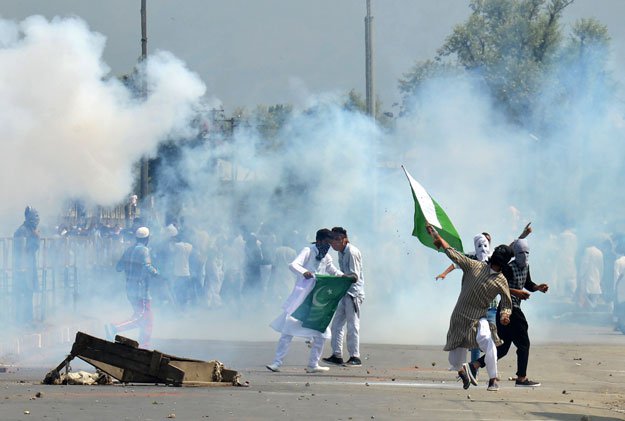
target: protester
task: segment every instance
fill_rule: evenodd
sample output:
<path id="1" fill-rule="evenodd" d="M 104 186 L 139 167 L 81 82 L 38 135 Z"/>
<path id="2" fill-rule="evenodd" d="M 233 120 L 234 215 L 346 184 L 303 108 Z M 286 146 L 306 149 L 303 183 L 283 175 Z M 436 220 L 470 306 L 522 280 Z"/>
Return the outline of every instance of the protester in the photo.
<path id="1" fill-rule="evenodd" d="M 613 312 L 615 320 L 616 328 L 625 334 L 625 254 L 621 248 L 617 249 L 619 256 L 614 263 L 614 278 L 615 282 L 614 295 L 614 305 Z"/>
<path id="2" fill-rule="evenodd" d="M 190 305 L 194 303 L 196 298 L 195 289 L 192 283 L 190 268 L 190 258 L 193 248 L 191 244 L 181 239 L 177 228 L 172 223 L 165 228 L 170 238 L 169 244 L 170 256 L 172 260 L 172 272 L 173 277 L 172 282 L 176 302 L 179 310 L 184 311 L 188 309 Z"/>
<path id="3" fill-rule="evenodd" d="M 578 277 L 577 294 L 578 305 L 585 308 L 594 309 L 599 303 L 602 294 L 601 281 L 603 277 L 604 265 L 604 260 L 603 253 L 595 246 L 591 245 L 585 248 L 581 259 Z"/>
<path id="4" fill-rule="evenodd" d="M 261 246 L 261 242 L 257 239 L 256 235 L 245 228 L 242 228 L 242 236 L 244 243 L 243 286 L 242 292 L 251 299 L 250 304 L 257 306 L 261 301 L 264 294 L 261 276 L 261 266 L 263 266 L 263 258 Z"/>
<path id="5" fill-rule="evenodd" d="M 105 326 L 107 338 L 112 341 L 117 333 L 139 327 L 139 342 L 141 347 L 146 348 L 150 345 L 153 323 L 153 315 L 151 309 L 150 283 L 152 278 L 158 274 L 157 269 L 151 263 L 150 251 L 147 246 L 151 234 L 147 227 L 140 227 L 135 232 L 136 242 L 126 250 L 115 267 L 118 272 L 124 271 L 126 276 L 126 289 L 127 297 L 133 309 L 133 314 L 128 320 L 115 324 L 109 324 Z"/>
<path id="6" fill-rule="evenodd" d="M 319 366 L 319 360 L 322 354 L 325 339 L 330 335 L 329 328 L 322 332 L 303 327 L 302 322 L 292 317 L 292 313 L 300 306 L 314 287 L 316 274 L 326 274 L 340 276 L 344 274 L 334 266 L 332 258 L 328 253 L 333 235 L 331 231 L 325 228 L 317 231 L 314 245 L 302 249 L 296 258 L 291 263 L 289 267 L 297 276 L 297 281 L 290 295 L 282 306 L 284 312 L 271 323 L 271 327 L 281 334 L 276 351 L 273 362 L 265 367 L 274 372 L 278 372 L 288 351 L 291 342 L 294 336 L 308 339 L 312 338 L 312 342 L 308 364 L 306 373 L 319 373 L 328 371 L 329 367 Z"/>
<path id="7" fill-rule="evenodd" d="M 332 355 L 322 360 L 326 362 L 339 365 L 343 364 L 343 341 L 346 327 L 347 350 L 350 356 L 345 365 L 352 366 L 361 366 L 359 343 L 360 309 L 365 297 L 361 251 L 350 243 L 346 231 L 343 227 L 334 227 L 332 230 L 334 237 L 331 244 L 333 249 L 338 252 L 339 269 L 346 275 L 354 278 L 354 283 L 339 303 L 331 325 L 332 337 L 331 343 L 332 347 Z"/>
<path id="8" fill-rule="evenodd" d="M 464 254 L 470 258 L 482 262 L 486 262 L 490 257 L 491 253 L 490 246 L 491 238 L 488 233 L 485 232 L 474 237 L 474 253 Z M 486 315 L 489 324 L 495 324 L 497 307 L 497 300 L 494 299 L 488 309 Z M 451 264 L 445 271 L 437 276 L 435 280 L 443 279 L 458 266 L 455 264 Z M 470 349 L 471 361 L 477 360 L 480 356 L 481 349 L 477 348 Z M 478 370 L 475 370 L 473 374 L 477 380 Z"/>
<path id="9" fill-rule="evenodd" d="M 532 282 L 529 267 L 529 246 L 526 239 L 517 239 L 513 244 L 514 260 L 504 267 L 503 273 L 508 282 L 513 306 L 509 324 L 505 325 L 497 323 L 497 333 L 504 343 L 497 347 L 497 358 L 502 359 L 508 352 L 512 343 L 517 347 L 517 375 L 515 386 L 520 387 L 539 387 L 541 383 L 529 380 L 526 375 L 529 357 L 530 343 L 528 332 L 528 324 L 524 314 L 521 309 L 521 300 L 526 300 L 530 298 L 530 292 L 540 291 L 544 293 L 548 292 L 548 285 L 543 283 L 538 285 Z M 471 364 L 471 368 L 475 369 L 479 366 L 484 367 L 484 356 Z"/>
<path id="10" fill-rule="evenodd" d="M 40 236 L 37 228 L 40 220 L 38 212 L 34 208 L 27 206 L 24 213 L 25 219 L 23 223 L 15 232 L 13 238 L 13 277 L 15 296 L 16 316 L 16 320 L 19 324 L 26 325 L 33 322 L 33 298 L 34 292 L 39 290 L 39 282 L 37 266 L 37 253 L 39 249 Z"/>
<path id="11" fill-rule="evenodd" d="M 449 352 L 449 361 L 453 369 L 457 370 L 458 375 L 463 382 L 463 388 L 468 389 L 471 384 L 477 385 L 477 381 L 472 374 L 466 361 L 466 349 L 480 347 L 486 354 L 486 366 L 489 376 L 488 391 L 498 391 L 496 345 L 502 343 L 492 330 L 485 316 L 490 304 L 497 295 L 501 296 L 500 309 L 500 320 L 503 325 L 508 324 L 511 311 L 511 299 L 507 281 L 501 271 L 511 258 L 513 253 L 509 246 L 505 245 L 498 246 L 487 263 L 470 259 L 452 248 L 436 231 L 433 227 L 428 226 L 428 231 L 438 249 L 443 248 L 448 257 L 462 269 L 463 273 L 460 295 L 451 316 L 447 339 L 444 350 Z"/>

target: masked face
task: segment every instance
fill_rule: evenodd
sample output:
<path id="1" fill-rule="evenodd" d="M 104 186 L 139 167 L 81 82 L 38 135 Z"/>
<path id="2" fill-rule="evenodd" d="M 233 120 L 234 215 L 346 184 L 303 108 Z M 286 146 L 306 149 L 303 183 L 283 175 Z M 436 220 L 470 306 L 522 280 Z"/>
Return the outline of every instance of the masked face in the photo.
<path id="1" fill-rule="evenodd" d="M 477 260 L 483 262 L 487 261 L 490 255 L 490 247 L 489 243 L 487 239 L 484 235 L 481 234 L 474 237 L 475 252 Z"/>
<path id="2" fill-rule="evenodd" d="M 33 209 L 28 212 L 27 213 L 25 217 L 25 222 L 27 226 L 33 229 L 37 228 L 40 221 L 39 215 L 37 211 Z"/>
<path id="3" fill-rule="evenodd" d="M 316 257 L 317 260 L 322 260 L 325 256 L 329 250 L 330 246 L 330 244 L 326 241 L 322 241 L 324 242 L 317 242 L 316 247 L 317 245 L 318 253 Z"/>
<path id="4" fill-rule="evenodd" d="M 529 247 L 527 241 L 523 239 L 519 239 L 514 242 L 513 247 L 515 259 L 517 266 L 522 268 L 528 265 L 529 253 Z"/>

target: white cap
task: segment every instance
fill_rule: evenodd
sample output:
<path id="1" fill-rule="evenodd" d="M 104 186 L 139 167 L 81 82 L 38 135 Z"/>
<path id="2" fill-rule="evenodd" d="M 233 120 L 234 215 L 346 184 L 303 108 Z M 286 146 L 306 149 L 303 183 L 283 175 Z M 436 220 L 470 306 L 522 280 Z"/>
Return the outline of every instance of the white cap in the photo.
<path id="1" fill-rule="evenodd" d="M 149 229 L 146 227 L 141 227 L 137 229 L 135 234 L 136 238 L 140 239 L 143 238 L 147 238 L 150 234 Z"/>
<path id="2" fill-rule="evenodd" d="M 169 224 L 166 228 L 167 235 L 168 234 L 170 237 L 174 237 L 178 235 L 178 230 L 173 224 Z"/>

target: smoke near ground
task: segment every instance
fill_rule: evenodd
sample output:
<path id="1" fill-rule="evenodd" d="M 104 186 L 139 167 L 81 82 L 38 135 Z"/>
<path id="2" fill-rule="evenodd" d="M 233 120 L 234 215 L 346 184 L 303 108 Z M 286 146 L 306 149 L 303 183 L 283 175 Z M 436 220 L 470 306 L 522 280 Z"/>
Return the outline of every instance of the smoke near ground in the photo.
<path id="1" fill-rule="evenodd" d="M 461 274 L 457 271 L 437 283 L 433 279 L 449 265 L 449 259 L 421 245 L 411 234 L 414 204 L 408 184 L 399 167 L 402 163 L 445 209 L 461 235 L 467 251 L 471 251 L 473 235 L 486 230 L 492 234 L 494 244 L 509 243 L 530 220 L 535 230 L 530 239 L 533 280 L 551 283 L 560 247 L 558 236 L 567 228 L 575 233 L 580 244 L 600 240 L 601 235 L 625 230 L 618 206 L 624 200 L 621 158 L 625 156 L 623 104 L 601 85 L 560 107 L 552 78 L 545 81 L 543 106 L 555 129 L 535 134 L 509 123 L 474 78 L 463 76 L 428 81 L 414 98 L 416 113 L 398 118 L 392 130 L 382 129 L 362 114 L 344 111 L 333 94 L 311 95 L 306 108 L 298 109 L 277 136 L 278 148 L 267 148 L 255 127 L 236 127 L 232 141 L 193 143 L 181 147 L 179 156 L 161 164 L 154 194 L 161 215 L 175 207 L 208 246 L 231 244 L 241 231 L 275 235 L 275 242 L 301 250 L 320 227 L 344 226 L 363 254 L 366 298 L 362 311 L 362 342 L 444 344 L 449 317 L 458 294 Z M 106 40 L 77 18 L 51 20 L 33 17 L 19 23 L 0 20 L 0 99 L 4 110 L 0 122 L 5 138 L 0 147 L 5 162 L 0 171 L 3 182 L 3 230 L 8 236 L 19 224 L 25 203 L 40 208 L 43 224 L 50 224 L 66 199 L 78 197 L 92 204 L 113 205 L 132 193 L 134 166 L 140 157 L 153 155 L 162 140 L 182 139 L 190 132 L 192 111 L 203 104 L 204 84 L 170 53 L 157 53 L 149 59 L 145 71 L 149 95 L 145 101 L 110 74 L 101 56 Z M 250 296 L 221 311 L 200 312 L 183 317 L 157 312 L 154 335 L 158 337 L 271 340 L 277 337 L 267 324 L 280 313 L 280 300 L 258 304 Z M 118 319 L 130 312 L 123 296 L 121 276 L 101 280 L 118 293 L 96 306 L 102 295 L 92 296 L 80 311 L 109 323 L 108 315 Z M 523 305 L 530 320 L 553 320 L 561 296 L 536 294 Z M 535 326 L 532 338 L 549 337 L 549 329 Z M 240 254 L 224 255 L 225 264 L 240 265 Z M 574 78 L 561 83 L 577 84 Z"/>

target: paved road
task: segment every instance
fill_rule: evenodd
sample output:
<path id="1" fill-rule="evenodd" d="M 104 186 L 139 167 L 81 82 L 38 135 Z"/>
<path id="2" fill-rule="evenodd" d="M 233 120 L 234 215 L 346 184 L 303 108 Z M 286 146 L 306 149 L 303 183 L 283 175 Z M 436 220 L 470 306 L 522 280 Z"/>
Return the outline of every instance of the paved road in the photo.
<path id="1" fill-rule="evenodd" d="M 515 388 L 507 379 L 515 373 L 516 357 L 513 351 L 500 363 L 501 391 L 488 393 L 484 382 L 465 391 L 448 370 L 447 355 L 437 346 L 363 344 L 363 366 L 356 368 L 332 367 L 329 373 L 309 375 L 303 371 L 309 349 L 301 342 L 294 343 L 286 365 L 280 373 L 272 373 L 263 368 L 273 355 L 275 342 L 242 342 L 195 340 L 163 340 L 155 342 L 155 347 L 165 352 L 187 357 L 222 360 L 227 367 L 239 370 L 250 384 L 247 388 L 223 387 L 197 388 L 135 385 L 127 386 L 45 386 L 38 384 L 47 370 L 61 361 L 70 348 L 49 350 L 20 363 L 15 372 L 0 373 L 0 420 L 166 420 L 175 415 L 175 420 L 248 420 L 259 419 L 370 420 L 411 419 L 434 420 L 602 420 L 625 419 L 625 335 L 603 328 L 588 326 L 569 326 L 570 329 L 585 330 L 583 343 L 543 342 L 532 346 L 529 376 L 544 383 L 540 388 L 530 389 Z M 87 364 L 75 363 L 73 369 L 90 368 Z"/>

